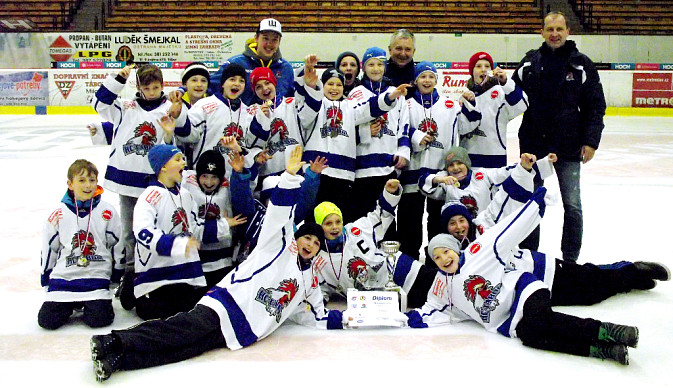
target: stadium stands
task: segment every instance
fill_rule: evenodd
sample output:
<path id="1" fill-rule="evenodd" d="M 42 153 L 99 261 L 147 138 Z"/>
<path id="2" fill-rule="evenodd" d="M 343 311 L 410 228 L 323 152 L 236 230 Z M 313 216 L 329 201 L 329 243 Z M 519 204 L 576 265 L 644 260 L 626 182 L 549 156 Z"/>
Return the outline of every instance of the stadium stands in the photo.
<path id="1" fill-rule="evenodd" d="M 65 29 L 73 19 L 74 15 L 82 0 L 53 0 L 47 1 L 39 0 L 3 0 L 0 9 L 0 19 L 17 20 L 27 20 L 33 23 L 36 30 L 46 30 Z"/>
<path id="2" fill-rule="evenodd" d="M 571 0 L 574 4 L 574 8 L 583 21 L 588 33 L 611 34 L 667 35 L 673 34 L 673 1 L 667 0 Z"/>

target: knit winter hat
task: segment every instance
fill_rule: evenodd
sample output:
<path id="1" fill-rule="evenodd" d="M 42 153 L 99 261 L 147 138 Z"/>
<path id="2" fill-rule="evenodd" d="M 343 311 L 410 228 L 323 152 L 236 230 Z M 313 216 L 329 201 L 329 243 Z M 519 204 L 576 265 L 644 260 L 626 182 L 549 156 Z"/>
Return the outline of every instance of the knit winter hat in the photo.
<path id="1" fill-rule="evenodd" d="M 369 59 L 375 58 L 378 59 L 383 63 L 386 64 L 386 53 L 383 49 L 376 47 L 371 47 L 366 50 L 362 60 L 362 67 L 364 68 Z"/>
<path id="2" fill-rule="evenodd" d="M 469 69 L 470 75 L 472 78 L 473 71 L 476 64 L 479 60 L 487 60 L 490 64 L 492 70 L 494 67 L 493 59 L 492 58 L 488 53 L 484 52 L 479 52 L 477 53 L 476 53 L 470 58 L 469 63 Z"/>
<path id="3" fill-rule="evenodd" d="M 183 71 L 181 76 L 182 84 L 185 85 L 188 80 L 193 76 L 197 75 L 201 75 L 205 77 L 210 84 L 210 74 L 207 68 L 204 63 L 198 62 L 193 62 L 188 64 Z"/>
<path id="4" fill-rule="evenodd" d="M 324 232 L 321 226 L 316 223 L 312 222 L 304 222 L 297 230 L 294 235 L 295 240 L 303 236 L 308 235 L 312 235 L 317 237 L 322 247 L 324 244 Z"/>
<path id="5" fill-rule="evenodd" d="M 334 203 L 325 201 L 316 206 L 314 210 L 314 217 L 317 224 L 322 225 L 323 221 L 331 214 L 336 214 L 343 220 L 342 212 Z"/>
<path id="6" fill-rule="evenodd" d="M 437 80 L 438 76 L 436 67 L 430 62 L 428 61 L 422 61 L 415 65 L 414 80 L 415 83 L 422 73 L 427 72 L 432 72 Z"/>
<path id="7" fill-rule="evenodd" d="M 277 86 L 277 81 L 273 73 L 269 68 L 265 67 L 259 67 L 254 69 L 250 75 L 251 87 L 254 89 L 257 83 L 261 80 L 266 80 L 270 82 L 275 86 Z"/>
<path id="8" fill-rule="evenodd" d="M 221 183 L 224 179 L 225 173 L 225 161 L 223 156 L 219 151 L 211 150 L 207 150 L 200 156 L 197 162 L 195 167 L 197 178 L 204 174 L 212 174 L 218 177 Z"/>
<path id="9" fill-rule="evenodd" d="M 441 222 L 442 228 L 446 228 L 451 218 L 457 215 L 462 215 L 471 223 L 473 219 L 472 215 L 467 207 L 461 202 L 456 200 L 452 200 L 443 205 L 441 211 Z"/>
<path id="10" fill-rule="evenodd" d="M 450 249 L 459 254 L 461 253 L 460 244 L 456 238 L 449 234 L 438 234 L 429 241 L 428 246 L 428 252 L 432 258 L 434 249 L 439 248 L 445 247 Z"/>
<path id="11" fill-rule="evenodd" d="M 357 71 L 354 75 L 354 79 L 355 78 L 359 75 L 361 64 L 359 59 L 355 53 L 348 51 L 341 53 L 337 58 L 335 62 L 335 68 L 338 69 L 340 65 L 344 58 L 348 57 L 352 57 L 355 59 L 357 67 Z"/>
<path id="12" fill-rule="evenodd" d="M 165 144 L 159 144 L 161 145 L 156 145 L 150 149 L 148 156 L 149 162 L 154 173 L 158 174 L 164 165 L 176 154 L 181 153 L 181 150 L 173 145 Z"/>
<path id="13" fill-rule="evenodd" d="M 223 86 L 227 79 L 238 75 L 246 79 L 246 73 L 245 69 L 241 66 L 235 63 L 229 63 L 222 72 L 221 82 Z"/>
<path id="14" fill-rule="evenodd" d="M 471 160 L 466 149 L 458 146 L 453 146 L 448 151 L 448 155 L 453 154 L 451 158 L 446 160 L 446 166 L 449 166 L 452 162 L 457 161 L 461 162 L 466 165 L 468 169 L 471 169 Z"/>
<path id="15" fill-rule="evenodd" d="M 344 74 L 337 69 L 333 68 L 328 68 L 328 69 L 324 71 L 321 77 L 321 80 L 324 85 L 330 78 L 337 78 L 341 80 L 342 84 L 345 84 L 345 78 Z"/>

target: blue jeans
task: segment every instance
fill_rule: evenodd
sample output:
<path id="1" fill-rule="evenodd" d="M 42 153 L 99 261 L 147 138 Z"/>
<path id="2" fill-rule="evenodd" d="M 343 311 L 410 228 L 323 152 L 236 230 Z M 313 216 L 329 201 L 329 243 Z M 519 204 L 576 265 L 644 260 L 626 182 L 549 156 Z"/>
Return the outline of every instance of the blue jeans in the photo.
<path id="1" fill-rule="evenodd" d="M 564 260 L 577 261 L 582 244 L 583 226 L 583 220 L 580 190 L 580 162 L 557 161 L 554 165 L 558 179 L 561 196 L 564 209 L 564 220 L 561 244 L 561 249 Z"/>

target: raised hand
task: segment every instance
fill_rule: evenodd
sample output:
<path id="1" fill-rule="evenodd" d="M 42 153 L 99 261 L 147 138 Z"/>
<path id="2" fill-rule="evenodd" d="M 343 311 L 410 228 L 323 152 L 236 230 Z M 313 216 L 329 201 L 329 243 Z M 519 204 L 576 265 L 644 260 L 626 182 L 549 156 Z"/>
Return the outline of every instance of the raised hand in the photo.
<path id="1" fill-rule="evenodd" d="M 392 194 L 395 194 L 398 190 L 400 186 L 400 181 L 396 179 L 390 179 L 386 182 L 385 189 L 386 191 Z"/>
<path id="2" fill-rule="evenodd" d="M 328 162 L 327 158 L 319 156 L 313 161 L 310 161 L 310 170 L 317 174 L 321 174 L 321 173 L 324 169 L 328 167 L 327 162 Z"/>
<path id="3" fill-rule="evenodd" d="M 238 173 L 242 172 L 245 166 L 245 160 L 243 156 L 238 152 L 234 151 L 230 153 L 228 162 L 234 171 L 238 172 Z"/>
<path id="4" fill-rule="evenodd" d="M 286 171 L 292 175 L 296 175 L 299 170 L 306 163 L 302 161 L 303 149 L 301 146 L 296 146 L 292 151 L 290 156 L 287 161 Z"/>
<path id="5" fill-rule="evenodd" d="M 225 218 L 229 226 L 232 227 L 244 224 L 247 220 L 247 218 L 241 214 L 238 215 L 232 218 L 226 217 Z"/>
<path id="6" fill-rule="evenodd" d="M 390 93 L 389 98 L 390 100 L 394 100 L 401 96 L 406 96 L 407 94 L 407 88 L 409 88 L 413 86 L 409 84 L 400 84 L 395 90 Z"/>

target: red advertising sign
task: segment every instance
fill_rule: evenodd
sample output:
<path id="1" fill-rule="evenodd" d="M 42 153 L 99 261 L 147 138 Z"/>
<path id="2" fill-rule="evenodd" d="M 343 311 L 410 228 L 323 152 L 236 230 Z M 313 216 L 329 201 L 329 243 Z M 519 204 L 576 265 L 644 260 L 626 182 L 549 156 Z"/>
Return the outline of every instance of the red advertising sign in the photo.
<path id="1" fill-rule="evenodd" d="M 632 107 L 673 107 L 673 73 L 633 73 Z"/>

